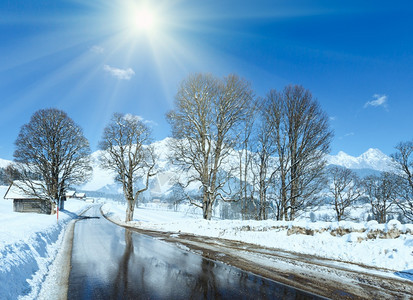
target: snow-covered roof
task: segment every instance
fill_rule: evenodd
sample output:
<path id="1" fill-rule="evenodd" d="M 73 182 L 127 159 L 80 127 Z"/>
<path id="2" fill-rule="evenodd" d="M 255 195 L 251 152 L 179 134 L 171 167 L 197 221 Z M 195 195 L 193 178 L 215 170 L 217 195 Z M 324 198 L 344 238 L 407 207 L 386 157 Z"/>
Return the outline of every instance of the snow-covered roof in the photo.
<path id="1" fill-rule="evenodd" d="M 65 195 L 67 196 L 65 197 L 74 197 L 74 196 L 76 192 L 74 191 L 67 191 Z"/>
<path id="2" fill-rule="evenodd" d="M 30 189 L 28 185 L 28 184 L 23 181 L 17 180 L 11 184 L 6 193 L 4 196 L 4 199 L 43 199 L 39 197 L 29 193 L 26 193 L 23 189 L 31 190 Z M 39 182 L 34 182 L 34 184 L 41 184 L 40 180 Z M 40 195 L 45 194 L 39 191 L 38 194 Z"/>
<path id="3" fill-rule="evenodd" d="M 76 197 L 79 198 L 84 198 L 86 194 L 84 193 L 76 193 Z"/>

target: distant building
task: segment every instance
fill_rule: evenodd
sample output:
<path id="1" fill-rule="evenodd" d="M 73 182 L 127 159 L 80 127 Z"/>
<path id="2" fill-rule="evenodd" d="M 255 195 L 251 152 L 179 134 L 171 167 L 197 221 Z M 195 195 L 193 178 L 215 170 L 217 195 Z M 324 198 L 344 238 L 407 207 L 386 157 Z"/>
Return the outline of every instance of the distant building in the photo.
<path id="1" fill-rule="evenodd" d="M 77 192 L 74 191 L 67 191 L 65 195 L 66 195 L 66 199 L 74 198 L 75 197 L 75 193 Z"/>
<path id="2" fill-rule="evenodd" d="M 76 192 L 74 196 L 74 197 L 78 199 L 82 199 L 86 198 L 86 194 L 84 193 Z"/>
<path id="3" fill-rule="evenodd" d="M 41 196 L 42 193 L 37 193 L 40 195 L 34 195 L 34 193 L 24 192 L 26 191 L 20 187 L 28 186 L 24 182 L 20 181 L 14 181 L 9 187 L 5 195 L 4 194 L 4 199 L 9 200 L 13 200 L 13 211 L 18 212 L 29 212 L 34 213 L 53 214 L 54 210 L 55 204 L 46 197 Z"/>

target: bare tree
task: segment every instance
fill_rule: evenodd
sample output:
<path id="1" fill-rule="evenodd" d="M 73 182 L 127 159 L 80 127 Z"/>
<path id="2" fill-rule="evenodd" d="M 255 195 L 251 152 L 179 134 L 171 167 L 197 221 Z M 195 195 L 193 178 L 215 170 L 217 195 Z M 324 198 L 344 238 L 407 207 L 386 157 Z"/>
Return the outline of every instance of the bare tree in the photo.
<path id="1" fill-rule="evenodd" d="M 364 179 L 362 183 L 366 194 L 369 199 L 374 217 L 380 223 L 385 223 L 387 219 L 387 214 L 397 198 L 397 191 L 399 183 L 397 176 L 393 174 L 387 172 L 383 172 L 380 176 L 374 175 L 368 176 Z"/>
<path id="2" fill-rule="evenodd" d="M 399 198 L 396 203 L 403 212 L 404 215 L 408 220 L 413 221 L 413 160 L 412 156 L 413 150 L 413 141 L 409 141 L 407 142 L 401 142 L 395 147 L 397 151 L 396 153 L 392 154 L 392 158 L 399 168 L 400 180 Z"/>
<path id="3" fill-rule="evenodd" d="M 259 205 L 257 219 L 262 220 L 267 219 L 268 214 L 269 198 L 268 191 L 274 189 L 274 182 L 275 176 L 279 170 L 277 161 L 273 156 L 276 150 L 275 142 L 271 134 L 274 130 L 274 123 L 269 120 L 273 118 L 270 112 L 271 104 L 266 97 L 265 99 L 261 99 L 261 104 L 259 107 L 259 125 L 257 126 L 255 147 L 256 147 L 254 154 L 254 168 L 251 170 L 254 175 L 255 182 L 254 183 L 258 189 L 258 199 Z M 280 216 L 279 201 L 273 198 L 272 200 L 276 202 L 277 211 L 275 212 L 277 220 Z"/>
<path id="4" fill-rule="evenodd" d="M 272 133 L 276 146 L 279 163 L 280 192 L 284 219 L 295 219 L 296 213 L 317 200 L 317 196 L 325 183 L 324 171 L 325 163 L 325 155 L 330 151 L 330 144 L 333 134 L 329 127 L 328 117 L 322 110 L 318 102 L 312 98 L 310 91 L 306 90 L 301 86 L 289 86 L 284 88 L 283 92 L 279 93 L 273 90 L 266 96 L 271 103 L 271 121 L 274 129 Z"/>
<path id="5" fill-rule="evenodd" d="M 246 219 L 248 215 L 252 215 L 249 211 L 250 204 L 255 207 L 254 194 L 254 186 L 251 180 L 253 157 L 252 153 L 254 142 L 255 121 L 256 121 L 258 104 L 256 101 L 249 102 L 248 114 L 240 126 L 239 151 L 238 150 L 239 160 L 239 174 L 237 174 L 239 181 L 239 198 L 241 202 L 241 214 L 243 219 Z"/>
<path id="6" fill-rule="evenodd" d="M 149 178 L 154 175 L 155 160 L 154 149 L 149 144 L 151 140 L 151 135 L 150 130 L 142 121 L 140 117 L 126 114 L 115 113 L 110 122 L 105 128 L 99 146 L 102 151 L 99 159 L 102 167 L 113 171 L 117 174 L 116 179 L 122 186 L 127 204 L 125 222 L 133 221 L 134 208 L 140 194 L 147 190 L 149 186 Z M 137 188 L 137 182 L 143 180 L 143 187 Z"/>
<path id="7" fill-rule="evenodd" d="M 283 96 L 272 89 L 267 95 L 266 100 L 268 103 L 268 108 L 266 111 L 266 117 L 264 121 L 273 130 L 269 131 L 272 141 L 275 146 L 274 152 L 277 156 L 278 174 L 277 173 L 278 178 L 273 178 L 272 183 L 274 191 L 273 192 L 273 197 L 276 204 L 277 210 L 276 214 L 277 220 L 283 219 L 288 220 L 288 186 L 289 188 L 288 179 L 288 175 L 290 168 L 290 156 L 288 144 L 288 128 L 286 125 L 286 120 Z"/>
<path id="8" fill-rule="evenodd" d="M 331 176 L 330 188 L 330 192 L 333 197 L 333 202 L 337 217 L 337 221 L 340 221 L 347 217 L 348 209 L 353 206 L 355 201 L 361 197 L 362 191 L 359 183 L 359 179 L 357 175 L 351 170 L 347 168 L 335 166 L 328 170 Z"/>
<path id="9" fill-rule="evenodd" d="M 174 109 L 167 114 L 167 118 L 172 128 L 172 134 L 175 139 L 171 142 L 170 147 L 173 153 L 173 162 L 189 175 L 184 185 L 185 187 L 194 182 L 199 183 L 202 195 L 201 202 L 191 198 L 191 203 L 203 209 L 203 216 L 206 220 L 211 218 L 213 205 L 217 199 L 226 200 L 230 193 L 223 188 L 230 178 L 228 170 L 224 171 L 222 167 L 225 160 L 231 153 L 240 135 L 240 125 L 248 115 L 250 103 L 253 99 L 253 93 L 248 82 L 235 75 L 230 75 L 222 80 L 208 74 L 196 74 L 189 77 L 182 82 L 175 99 Z"/>
<path id="10" fill-rule="evenodd" d="M 14 154 L 15 166 L 20 174 L 21 179 L 19 188 L 23 189 L 25 193 L 31 194 L 40 197 L 45 197 L 51 200 L 57 200 L 64 196 L 67 189 L 70 185 L 80 184 L 86 181 L 91 174 L 90 159 L 90 150 L 88 141 L 83 135 L 82 129 L 64 112 L 60 110 L 51 108 L 40 110 L 34 113 L 29 123 L 22 126 L 21 130 L 15 143 L 16 147 Z"/>

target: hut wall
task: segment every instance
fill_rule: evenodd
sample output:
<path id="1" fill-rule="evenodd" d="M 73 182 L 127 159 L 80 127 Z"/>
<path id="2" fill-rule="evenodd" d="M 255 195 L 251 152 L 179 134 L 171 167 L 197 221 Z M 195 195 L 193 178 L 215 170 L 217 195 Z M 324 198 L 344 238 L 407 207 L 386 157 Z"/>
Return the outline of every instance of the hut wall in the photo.
<path id="1" fill-rule="evenodd" d="M 51 207 L 48 201 L 37 199 L 14 199 L 13 202 L 13 210 L 16 212 L 22 212 L 37 213 L 50 214 L 51 212 Z"/>

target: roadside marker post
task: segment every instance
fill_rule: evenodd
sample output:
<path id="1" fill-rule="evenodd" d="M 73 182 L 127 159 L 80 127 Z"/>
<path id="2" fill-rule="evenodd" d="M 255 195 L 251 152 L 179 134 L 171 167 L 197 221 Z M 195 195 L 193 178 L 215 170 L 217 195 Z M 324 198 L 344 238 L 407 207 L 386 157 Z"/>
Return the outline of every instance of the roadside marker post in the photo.
<path id="1" fill-rule="evenodd" d="M 60 201 L 61 200 L 57 199 L 54 201 L 56 205 L 56 211 L 57 221 L 58 223 L 59 213 L 59 207 Z"/>

